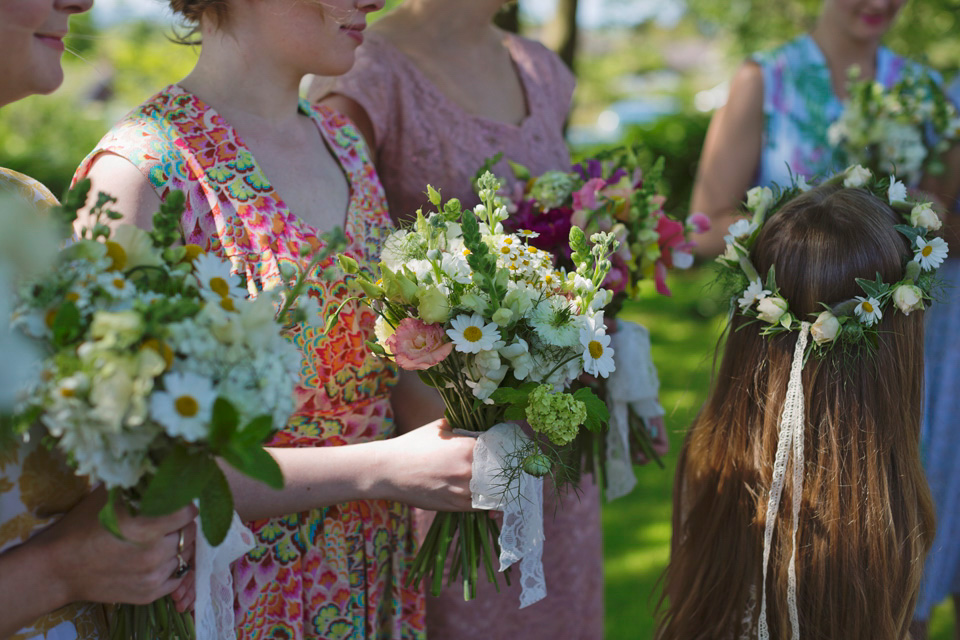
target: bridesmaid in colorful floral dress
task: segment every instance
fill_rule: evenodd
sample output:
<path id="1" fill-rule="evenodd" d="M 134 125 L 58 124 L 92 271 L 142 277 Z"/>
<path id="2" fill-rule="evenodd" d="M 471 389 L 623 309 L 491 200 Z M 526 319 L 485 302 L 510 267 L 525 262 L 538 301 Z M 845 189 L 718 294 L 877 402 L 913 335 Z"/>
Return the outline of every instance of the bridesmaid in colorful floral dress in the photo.
<path id="1" fill-rule="evenodd" d="M 570 168 L 570 158 L 562 131 L 570 108 L 575 78 L 559 58 L 539 43 L 498 30 L 491 23 L 503 0 L 407 0 L 377 23 L 359 51 L 356 67 L 333 82 L 332 95 L 323 101 L 349 115 L 365 135 L 377 163 L 394 219 L 406 219 L 427 202 L 424 192 L 427 183 L 471 206 L 479 202 L 470 182 L 484 161 L 500 151 L 504 157 L 494 168 L 497 174 L 512 181 L 507 159 L 527 166 L 534 174 Z M 519 611 L 517 582 L 499 593 L 482 580 L 476 601 L 464 602 L 461 588 L 451 585 L 437 598 L 427 597 L 427 628 L 429 637 L 457 639 L 522 637 L 529 640 L 566 638 L 599 639 L 603 634 L 603 574 L 599 490 L 589 479 L 580 493 L 557 500 L 552 482 L 545 483 L 545 545 L 543 558 L 548 592 L 546 600 Z M 310 96 L 317 99 L 331 89 L 324 78 L 315 80 Z M 432 519 L 432 514 L 417 514 L 421 536 Z"/>
<path id="2" fill-rule="evenodd" d="M 0 637 L 16 640 L 96 640 L 109 635 L 102 602 L 147 603 L 172 592 L 182 611 L 192 604 L 191 578 L 174 578 L 179 531 L 183 530 L 187 549 L 183 554 L 189 562 L 194 531 L 191 521 L 196 513 L 192 507 L 160 519 L 132 518 L 121 512 L 118 524 L 128 540 L 120 541 L 100 525 L 97 515 L 106 495 L 102 490 L 90 492 L 85 478 L 76 476 L 61 455 L 42 445 L 43 430 L 37 429 L 26 443 L 0 443 Z M 28 95 L 53 92 L 62 82 L 61 57 L 69 16 L 89 10 L 92 0 L 25 0 L 0 3 L 0 55 L 5 69 L 0 79 L 0 108 Z M 40 216 L 58 201 L 41 183 L 15 171 L 0 167 L 0 207 L 27 206 Z"/>
<path id="3" fill-rule="evenodd" d="M 889 87 L 899 81 L 905 71 L 921 67 L 881 46 L 881 38 L 889 30 L 905 0 L 882 0 L 866 3 L 850 0 L 824 0 L 820 16 L 813 31 L 769 52 L 756 53 L 742 65 L 732 80 L 727 104 L 715 113 L 705 140 L 691 203 L 691 210 L 704 212 L 714 221 L 710 231 L 696 239 L 700 255 L 715 256 L 725 248 L 723 239 L 749 186 L 790 183 L 790 173 L 811 178 L 844 168 L 827 141 L 827 128 L 842 114 L 848 68 L 858 65 L 865 77 L 873 78 Z M 960 185 L 949 170 L 942 180 L 927 176 L 919 185 L 907 185 L 925 190 L 944 203 L 952 202 Z M 954 149 L 946 160 L 960 175 L 960 149 Z"/>
<path id="4" fill-rule="evenodd" d="M 152 97 L 117 124 L 79 168 L 77 178 L 90 175 L 96 188 L 119 196 L 119 211 L 140 222 L 172 188 L 188 193 L 183 222 L 184 240 L 230 260 L 235 270 L 245 276 L 251 296 L 280 282 L 283 265 L 305 264 L 324 241 L 321 232 L 342 225 L 349 241 L 345 252 L 369 272 L 391 227 L 382 188 L 357 130 L 330 108 L 314 108 L 297 98 L 299 81 L 306 72 L 341 73 L 351 65 L 368 13 L 381 7 L 383 0 L 329 0 L 322 5 L 296 0 L 263 0 L 253 3 L 174 0 L 172 6 L 201 26 L 204 41 L 198 65 L 187 78 Z M 329 335 L 307 325 L 294 327 L 290 337 L 304 353 L 294 418 L 268 444 L 285 475 L 286 487 L 278 493 L 235 474 L 230 477 L 239 512 L 254 532 L 258 546 L 234 565 L 238 638 L 423 638 L 424 604 L 421 592 L 404 585 L 416 548 L 409 509 L 403 502 L 436 509 L 462 510 L 470 507 L 469 480 L 474 440 L 451 436 L 438 421 L 394 439 L 403 411 L 399 401 L 396 422 L 390 396 L 398 378 L 396 369 L 373 356 L 363 342 L 373 337 L 374 313 L 361 303 L 349 302 Z M 333 258 L 310 275 L 310 293 L 328 314 L 352 295 L 349 275 L 326 281 L 320 275 Z"/>

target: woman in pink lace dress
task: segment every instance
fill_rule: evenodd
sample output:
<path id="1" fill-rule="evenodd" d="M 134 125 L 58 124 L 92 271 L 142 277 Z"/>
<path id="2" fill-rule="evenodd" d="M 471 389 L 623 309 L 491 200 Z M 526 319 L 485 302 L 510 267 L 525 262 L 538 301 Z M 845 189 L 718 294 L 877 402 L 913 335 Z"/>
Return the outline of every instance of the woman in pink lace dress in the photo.
<path id="1" fill-rule="evenodd" d="M 512 177 L 506 159 L 523 164 L 536 174 L 553 169 L 567 170 L 570 161 L 562 130 L 571 102 L 575 79 L 559 58 L 540 44 L 497 30 L 491 23 L 503 0 L 408 0 L 375 24 L 359 51 L 353 71 L 337 79 L 326 102 L 350 116 L 365 135 L 377 164 L 394 219 L 405 219 L 427 202 L 424 190 L 428 183 L 440 189 L 445 197 L 457 197 L 470 206 L 478 202 L 470 181 L 486 159 L 501 151 L 504 159 L 493 168 L 500 177 Z M 528 639 L 598 639 L 602 637 L 603 589 L 599 491 L 589 480 L 581 486 L 581 496 L 567 495 L 557 504 L 551 483 L 546 483 L 544 562 L 548 595 L 543 601 L 519 611 L 517 584 L 498 593 L 482 579 L 476 601 L 465 602 L 458 584 L 447 588 L 440 598 L 427 597 L 427 625 L 429 637 L 454 639 L 517 637 Z M 331 89 L 327 80 L 316 80 L 312 89 L 313 98 Z M 430 518 L 417 517 L 422 536 Z"/>
<path id="2" fill-rule="evenodd" d="M 182 224 L 184 239 L 230 261 L 235 272 L 244 274 L 251 296 L 280 282 L 283 266 L 305 265 L 324 241 L 323 232 L 339 224 L 348 238 L 346 253 L 369 271 L 391 227 L 383 191 L 359 133 L 343 116 L 326 107 L 313 107 L 297 98 L 300 80 L 306 72 L 341 73 L 350 67 L 369 12 L 382 7 L 382 0 L 325 0 L 322 4 L 291 0 L 171 0 L 171 7 L 200 26 L 204 41 L 196 68 L 185 79 L 158 92 L 118 123 L 83 163 L 76 177 L 91 177 L 94 188 L 118 196 L 117 209 L 145 227 L 164 196 L 174 188 L 188 194 Z M 404 585 L 416 549 L 409 504 L 456 511 L 469 508 L 469 481 L 474 440 L 453 436 L 434 423 L 397 437 L 398 428 L 420 425 L 404 421 L 403 402 L 410 394 L 395 394 L 397 369 L 371 354 L 364 342 L 373 338 L 374 312 L 351 298 L 350 276 L 321 277 L 333 258 L 308 275 L 309 293 L 327 314 L 345 302 L 343 315 L 328 334 L 305 324 L 293 327 L 289 336 L 303 354 L 293 419 L 271 439 L 268 450 L 282 468 L 286 487 L 278 492 L 227 470 L 238 512 L 253 532 L 257 546 L 233 565 L 237 638 L 413 640 L 424 638 L 424 600 L 420 591 Z"/>

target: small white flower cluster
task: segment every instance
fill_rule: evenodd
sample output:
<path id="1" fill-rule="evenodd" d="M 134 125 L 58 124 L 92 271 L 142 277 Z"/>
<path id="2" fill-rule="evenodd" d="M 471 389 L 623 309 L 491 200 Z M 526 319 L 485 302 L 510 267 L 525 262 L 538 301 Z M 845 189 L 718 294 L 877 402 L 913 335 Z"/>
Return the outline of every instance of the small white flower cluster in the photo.
<path id="1" fill-rule="evenodd" d="M 863 329 L 872 330 L 883 317 L 883 310 L 890 300 L 905 315 L 924 308 L 924 302 L 930 299 L 930 280 L 920 277 L 937 269 L 947 256 L 948 245 L 941 237 L 930 237 L 931 232 L 941 229 L 941 220 L 928 202 L 908 203 L 906 186 L 894 177 L 888 181 L 877 181 L 871 171 L 857 164 L 836 178 L 844 187 L 865 189 L 888 202 L 893 209 L 901 211 L 910 231 L 903 234 L 911 239 L 914 247 L 914 257 L 905 266 L 905 276 L 893 286 L 882 282 L 858 281 L 865 294 L 843 304 L 824 308 L 811 327 L 811 334 L 817 346 L 829 345 L 837 339 L 846 324 L 853 319 L 859 328 L 849 332 L 854 336 L 863 336 Z M 766 323 L 761 333 L 768 335 L 799 329 L 802 323 L 790 311 L 788 302 L 780 295 L 772 275 L 764 282 L 750 261 L 750 251 L 761 227 L 774 213 L 775 198 L 772 190 L 767 187 L 756 187 L 748 193 L 746 209 L 753 214 L 752 220 L 739 220 L 728 228 L 726 252 L 717 260 L 723 267 L 744 272 L 749 282 L 736 301 L 741 313 Z M 807 191 L 810 187 L 803 180 L 786 193 L 787 197 Z"/>
<path id="2" fill-rule="evenodd" d="M 941 92 L 932 90 L 933 78 L 907 74 L 904 79 L 889 89 L 879 82 L 862 82 L 853 77 L 849 89 L 850 96 L 841 115 L 828 129 L 828 142 L 843 151 L 847 163 L 871 165 L 891 174 L 895 171 L 906 178 L 908 183 L 917 184 L 926 164 L 935 155 L 947 150 L 952 141 L 960 137 L 956 128 L 957 112 L 952 103 L 942 97 Z"/>
<path id="3" fill-rule="evenodd" d="M 32 386 L 24 404 L 39 409 L 41 422 L 57 441 L 57 445 L 76 465 L 78 472 L 110 487 L 135 487 L 159 462 L 151 456 L 171 442 L 205 443 L 210 435 L 215 399 L 224 398 L 238 411 L 241 425 L 266 412 L 277 426 L 284 424 L 293 411 L 293 385 L 300 370 L 300 353 L 281 333 L 276 318 L 276 299 L 269 291 L 252 301 L 228 264 L 191 246 L 159 250 L 146 232 L 122 224 L 104 241 L 82 238 L 62 250 L 57 268 L 32 280 L 23 292 L 15 321 L 22 332 L 47 343 L 53 355 L 45 360 L 43 380 Z"/>

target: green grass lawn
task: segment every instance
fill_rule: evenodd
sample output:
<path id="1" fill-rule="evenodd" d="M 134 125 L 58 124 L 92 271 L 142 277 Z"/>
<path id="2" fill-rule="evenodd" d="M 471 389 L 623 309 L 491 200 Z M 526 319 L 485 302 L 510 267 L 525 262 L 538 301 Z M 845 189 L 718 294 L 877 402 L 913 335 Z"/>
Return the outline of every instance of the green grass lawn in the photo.
<path id="1" fill-rule="evenodd" d="M 650 291 L 641 301 L 625 309 L 624 316 L 649 328 L 661 382 L 661 401 L 666 410 L 666 422 L 671 440 L 671 451 L 665 459 L 665 471 L 652 465 L 638 469 L 638 484 L 633 493 L 604 507 L 606 639 L 611 640 L 644 640 L 653 637 L 653 611 L 658 595 L 658 580 L 668 560 L 671 530 L 672 488 L 676 457 L 684 433 L 706 396 L 710 379 L 715 345 L 725 320 L 725 314 L 706 286 L 710 279 L 709 270 L 682 273 L 672 279 L 673 297 L 663 298 Z M 930 640 L 953 640 L 952 606 L 944 604 L 935 611 L 930 627 Z"/>

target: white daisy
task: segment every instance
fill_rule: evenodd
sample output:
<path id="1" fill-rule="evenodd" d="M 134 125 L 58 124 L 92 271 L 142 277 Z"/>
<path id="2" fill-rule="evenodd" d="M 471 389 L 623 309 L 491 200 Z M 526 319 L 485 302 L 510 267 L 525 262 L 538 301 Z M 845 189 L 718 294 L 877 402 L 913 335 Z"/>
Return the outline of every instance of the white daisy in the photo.
<path id="1" fill-rule="evenodd" d="M 948 245 L 942 238 L 936 237 L 932 238 L 929 242 L 925 241 L 922 237 L 918 236 L 916 240 L 916 248 L 915 259 L 920 265 L 923 270 L 928 271 L 938 268 L 947 256 L 948 252 Z"/>
<path id="2" fill-rule="evenodd" d="M 451 321 L 452 328 L 445 331 L 453 342 L 456 350 L 463 353 L 476 353 L 493 349 L 500 338 L 498 327 L 494 322 L 486 323 L 482 315 L 475 313 L 470 315 L 462 314 L 458 316 Z"/>
<path id="3" fill-rule="evenodd" d="M 854 298 L 860 302 L 855 308 L 856 315 L 859 321 L 866 326 L 872 326 L 878 322 L 882 317 L 882 313 L 880 307 L 880 303 L 874 298 L 870 297 L 866 298 L 858 296 Z"/>
<path id="4" fill-rule="evenodd" d="M 154 419 L 163 426 L 168 434 L 175 437 L 180 436 L 191 442 L 199 441 L 207 435 L 211 416 L 212 406 L 216 397 L 211 381 L 207 378 L 191 372 L 174 373 L 163 376 L 165 391 L 155 392 L 151 398 L 151 413 Z"/>
<path id="5" fill-rule="evenodd" d="M 232 274 L 230 264 L 211 254 L 202 254 L 197 257 L 193 264 L 195 277 L 202 296 L 209 299 L 228 299 L 232 294 L 241 295 L 246 293 L 238 285 L 238 277 Z"/>
<path id="6" fill-rule="evenodd" d="M 745 310 L 752 306 L 756 301 L 761 300 L 772 292 L 764 288 L 759 278 L 751 282 L 748 287 L 744 290 L 742 297 L 738 301 L 740 308 Z"/>
<path id="7" fill-rule="evenodd" d="M 891 205 L 897 202 L 902 202 L 906 201 L 907 195 L 907 189 L 902 181 L 894 179 L 891 183 L 888 189 L 888 201 Z"/>
<path id="8" fill-rule="evenodd" d="M 568 300 L 562 296 L 552 296 L 539 302 L 529 318 L 537 335 L 546 343 L 554 346 L 569 347 L 574 346 L 577 342 L 579 331 L 577 316 L 572 309 Z"/>
<path id="9" fill-rule="evenodd" d="M 136 290 L 130 281 L 127 280 L 121 272 L 108 272 L 101 275 L 97 280 L 97 284 L 110 296 L 116 300 L 125 300 L 135 296 Z"/>
<path id="10" fill-rule="evenodd" d="M 741 219 L 730 225 L 728 229 L 728 234 L 724 236 L 725 241 L 727 245 L 732 245 L 735 240 L 746 237 L 753 233 L 757 229 L 757 225 L 751 221 L 746 219 Z"/>
<path id="11" fill-rule="evenodd" d="M 538 237 L 539 233 L 529 230 L 524 229 L 516 232 L 521 236 L 526 239 L 532 239 Z"/>
<path id="12" fill-rule="evenodd" d="M 584 371 L 594 376 L 606 378 L 615 369 L 614 350 L 610 345 L 610 338 L 605 332 L 602 312 L 586 319 L 584 325 L 580 331 L 580 342 L 584 348 L 583 355 Z"/>

